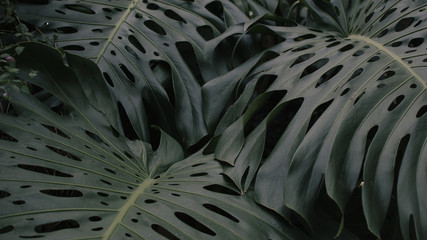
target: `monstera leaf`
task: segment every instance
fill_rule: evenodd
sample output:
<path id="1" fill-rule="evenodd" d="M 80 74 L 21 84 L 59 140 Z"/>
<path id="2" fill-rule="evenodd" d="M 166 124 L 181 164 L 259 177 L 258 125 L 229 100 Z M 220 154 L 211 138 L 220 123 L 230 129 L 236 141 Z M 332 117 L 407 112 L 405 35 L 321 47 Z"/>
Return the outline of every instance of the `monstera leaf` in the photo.
<path id="1" fill-rule="evenodd" d="M 127 136 L 134 139 L 149 140 L 148 125 L 154 123 L 176 138 L 188 147 L 194 144 L 208 133 L 202 116 L 201 85 L 229 69 L 226 58 L 216 59 L 214 55 L 207 55 L 208 49 L 217 47 L 209 45 L 208 41 L 223 32 L 227 26 L 248 20 L 245 15 L 227 1 L 131 1 L 109 1 L 79 2 L 71 1 L 51 1 L 44 4 L 28 3 L 14 5 L 21 19 L 30 24 L 45 36 L 54 40 L 57 47 L 91 59 L 100 67 L 109 88 L 113 92 L 115 103 L 121 112 L 123 122 L 130 122 L 132 127 L 123 130 Z"/>
<path id="2" fill-rule="evenodd" d="M 203 149 L 186 158 L 179 143 L 161 130 L 155 150 L 150 144 L 138 140 L 132 141 L 119 134 L 106 116 L 111 98 L 108 92 L 98 91 L 104 88 L 101 73 L 92 61 L 70 54 L 64 55 L 68 66 L 64 65 L 62 57 L 57 50 L 38 44 L 24 44 L 25 50 L 17 59 L 17 65 L 20 69 L 19 77 L 34 84 L 33 94 L 24 93 L 14 87 L 8 88 L 8 98 L 12 106 L 7 114 L 0 115 L 1 142 L 0 147 L 1 168 L 0 215 L 0 238 L 6 239 L 44 238 L 51 239 L 210 239 L 306 239 L 307 237 L 284 223 L 281 218 L 270 213 L 260 206 L 249 196 L 242 196 L 235 192 L 222 175 L 222 167 L 214 158 L 212 153 L 203 153 Z M 52 108 L 45 102 L 36 98 L 36 92 L 42 89 L 50 93 L 61 102 L 61 106 Z M 96 91 L 83 91 L 84 86 L 92 86 Z M 37 71 L 37 77 L 29 78 L 28 72 Z"/>
<path id="3" fill-rule="evenodd" d="M 64 61 L 56 50 L 31 44 L 25 45 L 25 51 L 17 60 L 20 78 L 32 84 L 31 95 L 9 86 L 7 93 L 12 106 L 0 120 L 1 198 L 0 236 L 6 238 L 49 237 L 53 239 L 66 235 L 74 239 L 112 238 L 161 239 L 305 239 L 307 231 L 313 239 L 331 239 L 337 232 L 340 239 L 355 239 L 348 229 L 365 239 L 350 223 L 352 216 L 347 214 L 355 199 L 360 201 L 361 226 L 366 223 L 372 238 L 395 239 L 427 239 L 426 179 L 427 99 L 426 3 L 422 0 L 398 1 L 304 0 L 305 8 L 293 9 L 300 1 L 251 0 L 217 1 L 100 1 L 54 1 L 44 4 L 16 4 L 21 21 L 27 22 L 58 47 L 90 59 L 86 60 L 67 53 Z M 306 10 L 308 15 L 290 22 L 278 14 L 299 15 Z M 389 232 L 390 222 L 399 222 L 399 230 Z"/>
<path id="4" fill-rule="evenodd" d="M 229 164 L 230 169 L 225 172 L 243 192 L 247 190 L 250 182 L 256 179 L 255 189 L 257 201 L 290 219 L 294 210 L 313 226 L 315 211 L 323 186 L 344 214 L 348 202 L 354 192 L 361 188 L 364 214 L 369 228 L 377 237 L 381 237 L 381 230 L 387 216 L 396 204 L 402 233 L 405 239 L 424 239 L 427 235 L 425 204 L 426 184 L 425 166 L 427 157 L 425 144 L 427 137 L 426 117 L 427 57 L 425 40 L 427 36 L 425 13 L 427 5 L 422 1 L 324 1 L 305 1 L 311 12 L 309 24 L 311 30 L 303 27 L 280 27 L 263 24 L 262 18 L 247 24 L 241 28 L 243 34 L 272 32 L 285 40 L 240 67 L 204 85 L 203 90 L 207 100 L 205 116 L 218 116 L 220 125 L 226 122 L 228 127 L 219 138 L 215 157 Z M 226 106 L 230 98 L 235 102 L 223 115 L 218 115 L 218 103 Z M 221 101 L 209 101 L 209 96 L 223 92 Z M 261 61 L 266 55 L 270 55 L 270 59 Z"/>

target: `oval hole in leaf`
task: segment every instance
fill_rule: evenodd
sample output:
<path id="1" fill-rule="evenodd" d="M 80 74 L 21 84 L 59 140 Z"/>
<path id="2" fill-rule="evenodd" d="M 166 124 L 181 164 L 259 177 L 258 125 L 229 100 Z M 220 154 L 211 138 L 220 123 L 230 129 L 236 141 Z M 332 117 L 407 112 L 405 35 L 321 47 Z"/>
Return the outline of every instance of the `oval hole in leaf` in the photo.
<path id="1" fill-rule="evenodd" d="M 349 44 L 339 49 L 338 51 L 343 52 L 350 50 L 354 48 L 354 45 L 353 44 Z"/>
<path id="2" fill-rule="evenodd" d="M 419 110 L 416 115 L 417 118 L 421 118 L 427 111 L 427 105 L 423 105 L 425 106 L 422 106 Z"/>
<path id="3" fill-rule="evenodd" d="M 79 228 L 80 226 L 78 222 L 74 220 L 70 219 L 66 220 L 65 220 L 48 223 L 43 224 L 35 226 L 35 231 L 38 233 L 45 233 L 57 231 L 64 229 L 66 229 Z"/>
<path id="4" fill-rule="evenodd" d="M 41 125 L 50 131 L 65 138 L 70 139 L 72 139 L 62 131 L 59 129 L 55 127 L 49 125 L 41 124 Z"/>
<path id="5" fill-rule="evenodd" d="M 211 184 L 213 185 L 204 186 L 203 188 L 205 189 L 213 192 L 225 194 L 235 196 L 239 196 L 241 195 L 237 193 L 229 188 L 223 186 L 218 184 Z"/>
<path id="6" fill-rule="evenodd" d="M 300 41 L 303 41 L 309 39 L 316 38 L 316 35 L 312 34 L 304 34 L 306 35 L 299 36 L 293 39 L 298 42 Z"/>
<path id="7" fill-rule="evenodd" d="M 1 190 L 0 191 L 0 199 L 5 198 L 10 196 L 12 195 L 8 192 Z"/>
<path id="8" fill-rule="evenodd" d="M 146 52 L 146 51 L 139 41 L 138 40 L 134 35 L 129 35 L 128 38 L 129 42 L 136 48 L 140 51 L 145 54 Z"/>
<path id="9" fill-rule="evenodd" d="M 387 10 L 380 19 L 379 22 L 381 22 L 390 15 L 397 10 L 395 9 L 397 8 L 393 8 L 388 10 Z"/>
<path id="10" fill-rule="evenodd" d="M 415 19 L 412 17 L 407 17 L 402 19 L 397 23 L 395 27 L 395 31 L 398 32 L 402 31 L 409 27 L 414 21 Z"/>
<path id="11" fill-rule="evenodd" d="M 217 17 L 221 19 L 221 20 L 225 20 L 223 18 L 224 13 L 224 9 L 222 3 L 218 1 L 213 1 L 205 6 L 206 9 Z"/>
<path id="12" fill-rule="evenodd" d="M 199 34 L 204 40 L 208 41 L 214 38 L 214 34 L 213 30 L 210 26 L 206 25 L 204 25 L 196 28 L 196 30 Z"/>
<path id="13" fill-rule="evenodd" d="M 303 62 L 311 58 L 316 54 L 314 53 L 307 53 L 309 54 L 304 54 L 300 56 L 292 63 L 290 67 L 294 67 L 293 66 Z"/>
<path id="14" fill-rule="evenodd" d="M 378 81 L 381 81 L 391 77 L 395 75 L 395 72 L 393 71 L 388 71 L 384 73 L 378 78 Z"/>
<path id="15" fill-rule="evenodd" d="M 189 42 L 184 41 L 180 41 L 175 44 L 182 58 L 191 71 L 193 75 L 199 83 L 201 85 L 205 84 L 199 67 L 199 66 L 196 55 L 192 46 Z"/>
<path id="16" fill-rule="evenodd" d="M 12 231 L 14 228 L 12 225 L 10 225 L 0 228 L 0 234 L 4 234 Z"/>
<path id="17" fill-rule="evenodd" d="M 203 204 L 202 206 L 209 210 L 221 215 L 237 223 L 239 223 L 239 220 L 235 217 L 226 211 L 214 205 L 206 203 L 207 204 Z"/>
<path id="18" fill-rule="evenodd" d="M 190 226 L 199 231 L 211 236 L 216 236 L 216 233 L 205 225 L 198 221 L 194 218 L 187 214 L 182 212 L 176 212 L 174 213 L 177 218 L 186 224 Z"/>
<path id="19" fill-rule="evenodd" d="M 77 4 L 66 4 L 65 7 L 70 10 L 86 14 L 90 14 L 91 15 L 95 14 L 95 12 L 89 8 L 85 6 Z"/>
<path id="20" fill-rule="evenodd" d="M 62 27 L 55 29 L 61 33 L 69 34 L 76 33 L 79 31 L 76 28 L 68 26 L 64 27 Z"/>
<path id="21" fill-rule="evenodd" d="M 412 38 L 408 44 L 408 47 L 413 48 L 419 47 L 420 45 L 424 43 L 424 38 L 414 38 L 413 40 Z"/>
<path id="22" fill-rule="evenodd" d="M 196 177 L 205 176 L 209 174 L 205 172 L 204 172 L 199 173 L 191 174 L 190 177 Z"/>
<path id="23" fill-rule="evenodd" d="M 83 195 L 83 193 L 81 191 L 69 189 L 44 189 L 39 191 L 41 192 L 41 193 L 52 196 L 59 197 L 65 197 L 69 198 L 76 197 L 82 197 Z"/>
<path id="24" fill-rule="evenodd" d="M 173 11 L 168 9 L 169 10 L 167 10 L 163 13 L 168 17 L 174 20 L 180 21 L 181 22 L 186 23 L 185 19 L 183 19 L 180 15 Z"/>
<path id="25" fill-rule="evenodd" d="M 153 3 L 149 3 L 147 6 L 147 9 L 154 10 L 158 10 L 159 8 L 159 6 L 158 5 Z"/>
<path id="26" fill-rule="evenodd" d="M 393 110 L 403 101 L 405 97 L 404 95 L 401 95 L 399 96 L 393 100 L 393 101 L 388 108 L 388 111 L 392 111 Z"/>
<path id="27" fill-rule="evenodd" d="M 71 159 L 77 161 L 82 161 L 81 159 L 70 153 L 64 150 L 47 145 L 45 145 L 47 148 L 53 152 L 54 152 L 63 156 Z"/>
<path id="28" fill-rule="evenodd" d="M 384 36 L 388 33 L 388 29 L 384 29 L 384 30 L 379 33 L 378 33 L 376 37 L 379 38 L 383 37 Z"/>
<path id="29" fill-rule="evenodd" d="M 35 165 L 19 164 L 17 166 L 22 169 L 24 169 L 30 171 L 36 172 L 48 175 L 59 177 L 72 177 L 74 176 L 54 169 L 40 166 Z"/>
<path id="30" fill-rule="evenodd" d="M 370 62 L 375 62 L 379 60 L 381 58 L 379 56 L 375 56 L 371 58 L 367 61 Z"/>
<path id="31" fill-rule="evenodd" d="M 319 80 L 316 84 L 315 88 L 316 88 L 328 81 L 335 76 L 343 69 L 343 65 L 338 65 L 329 70 L 321 76 Z"/>
<path id="32" fill-rule="evenodd" d="M 162 35 L 166 35 L 166 33 L 164 29 L 158 24 L 152 20 L 148 20 L 144 22 L 144 25 L 154 32 L 159 34 Z"/>
<path id="33" fill-rule="evenodd" d="M 166 238 L 170 240 L 178 240 L 180 239 L 166 229 L 161 226 L 156 224 L 152 224 L 151 227 L 154 231 Z"/>
<path id="34" fill-rule="evenodd" d="M 306 45 L 302 46 L 292 50 L 292 52 L 297 52 L 305 50 L 313 47 L 313 45 Z"/>
<path id="35" fill-rule="evenodd" d="M 1 130 L 0 131 L 0 139 L 12 142 L 17 142 L 19 141 L 15 138 L 6 133 Z"/>
<path id="36" fill-rule="evenodd" d="M 63 46 L 62 48 L 63 50 L 72 51 L 83 51 L 86 49 L 82 46 L 78 45 L 66 45 L 68 46 Z"/>
<path id="37" fill-rule="evenodd" d="M 128 80 L 129 80 L 133 83 L 135 83 L 135 78 L 134 76 L 128 68 L 123 64 L 119 64 L 119 66 L 122 71 L 126 76 Z"/>
<path id="38" fill-rule="evenodd" d="M 326 65 L 329 61 L 329 59 L 327 58 L 324 58 L 320 59 L 308 66 L 304 69 L 300 77 L 298 78 L 300 79 L 304 78 L 306 76 L 311 74 L 315 72 L 319 69 Z"/>
<path id="39" fill-rule="evenodd" d="M 334 42 L 326 46 L 328 48 L 330 48 L 341 44 L 341 42 L 337 41 L 335 42 Z"/>
<path id="40" fill-rule="evenodd" d="M 102 218 L 98 216 L 92 216 L 88 218 L 90 219 L 89 220 L 93 222 L 97 222 L 102 220 Z"/>
<path id="41" fill-rule="evenodd" d="M 312 127 L 322 115 L 328 108 L 332 103 L 335 100 L 333 99 L 332 99 L 328 101 L 323 103 L 314 109 L 309 122 L 306 133 L 310 132 L 309 131 Z"/>
<path id="42" fill-rule="evenodd" d="M 402 42 L 400 41 L 399 41 L 392 43 L 391 46 L 394 47 L 398 47 L 402 45 Z"/>

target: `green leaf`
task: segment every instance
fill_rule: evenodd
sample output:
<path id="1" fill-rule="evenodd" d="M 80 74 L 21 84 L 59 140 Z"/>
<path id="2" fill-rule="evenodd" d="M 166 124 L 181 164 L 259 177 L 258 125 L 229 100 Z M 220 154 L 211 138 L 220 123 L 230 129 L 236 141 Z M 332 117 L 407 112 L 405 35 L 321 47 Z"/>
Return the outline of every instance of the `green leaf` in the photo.
<path id="1" fill-rule="evenodd" d="M 235 6 L 225 1 L 200 1 L 187 3 L 180 1 L 157 1 L 153 2 L 139 1 L 118 2 L 102 1 L 79 3 L 72 1 L 64 1 L 38 5 L 32 4 L 17 4 L 16 8 L 22 20 L 30 22 L 48 37 L 57 36 L 56 45 L 73 53 L 92 59 L 99 66 L 119 108 L 123 108 L 122 115 L 126 115 L 131 125 L 128 131 L 125 130 L 127 136 L 148 141 L 146 110 L 150 113 L 148 121 L 159 126 L 187 147 L 196 143 L 207 134 L 202 107 L 201 85 L 228 69 L 224 64 L 213 64 L 212 57 L 205 52 L 210 40 L 224 30 L 227 25 L 243 22 L 247 19 Z M 140 111 L 142 105 L 146 111 Z"/>
<path id="2" fill-rule="evenodd" d="M 203 148 L 185 158 L 180 145 L 162 130 L 158 148 L 153 152 L 149 144 L 141 141 L 131 141 L 113 129 L 109 119 L 93 100 L 108 96 L 101 91 L 99 96 L 85 96 L 92 91 L 83 90 L 82 82 L 86 81 L 85 86 L 95 88 L 100 74 L 97 69 L 78 63 L 88 61 L 83 58 L 70 55 L 72 64 L 66 66 L 58 51 L 39 44 L 27 44 L 16 62 L 23 72 L 38 70 L 37 76 L 27 80 L 37 87 L 34 93 L 43 89 L 59 100 L 62 105 L 52 107 L 32 94 L 22 92 L 14 87 L 8 88 L 11 104 L 9 114 L 0 114 L 0 165 L 0 205 L 0 236 L 5 239 L 34 238 L 56 239 L 61 238 L 76 239 L 160 239 L 164 238 L 175 239 L 309 239 L 305 234 L 287 224 L 280 218 L 256 203 L 249 192 L 245 197 L 237 194 L 222 175 L 223 168 L 219 162 L 214 161 L 213 154 L 203 155 Z M 43 50 L 43 54 L 35 62 L 33 53 Z"/>

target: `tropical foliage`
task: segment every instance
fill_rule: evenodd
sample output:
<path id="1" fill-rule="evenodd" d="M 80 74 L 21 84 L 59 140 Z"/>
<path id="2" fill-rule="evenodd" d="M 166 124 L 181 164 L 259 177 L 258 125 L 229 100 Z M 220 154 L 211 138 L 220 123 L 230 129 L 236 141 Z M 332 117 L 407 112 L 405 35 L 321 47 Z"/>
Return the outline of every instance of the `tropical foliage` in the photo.
<path id="1" fill-rule="evenodd" d="M 303 1 L 255 0 L 148 0 L 40 1 L 17 2 L 2 8 L 5 15 L 2 25 L 16 35 L 5 32 L 10 41 L 1 50 L 0 180 L 0 239 L 38 238 L 55 239 L 305 239 L 423 239 L 427 238 L 427 47 L 427 4 L 422 0 L 307 0 Z"/>

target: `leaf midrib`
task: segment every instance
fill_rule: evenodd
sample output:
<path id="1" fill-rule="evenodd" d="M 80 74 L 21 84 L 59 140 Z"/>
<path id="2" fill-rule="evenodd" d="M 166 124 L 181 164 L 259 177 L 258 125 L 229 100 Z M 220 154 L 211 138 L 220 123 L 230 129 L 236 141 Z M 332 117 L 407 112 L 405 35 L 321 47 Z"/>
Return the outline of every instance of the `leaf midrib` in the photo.
<path id="1" fill-rule="evenodd" d="M 117 215 L 103 235 L 102 239 L 104 240 L 108 240 L 118 225 L 120 225 L 129 209 L 134 205 L 138 197 L 145 192 L 146 189 L 150 187 L 155 180 L 151 178 L 146 178 L 139 186 L 130 196 L 126 202 L 119 210 Z"/>
<path id="2" fill-rule="evenodd" d="M 367 37 L 359 35 L 350 35 L 348 38 L 356 40 L 360 40 L 365 42 L 374 46 L 388 55 L 397 62 L 407 71 L 419 82 L 421 83 L 424 88 L 427 88 L 427 83 L 406 63 L 403 59 L 393 52 L 391 51 L 381 44 Z"/>
<path id="3" fill-rule="evenodd" d="M 107 48 L 112 41 L 117 32 L 121 27 L 123 22 L 125 22 L 126 19 L 130 13 L 138 4 L 141 0 L 133 0 L 128 6 L 126 10 L 122 15 L 122 16 L 117 22 L 117 24 L 115 24 L 115 27 L 108 37 L 106 42 L 103 46 L 95 61 L 96 64 L 99 64 L 100 59 L 101 59 L 105 52 Z"/>

